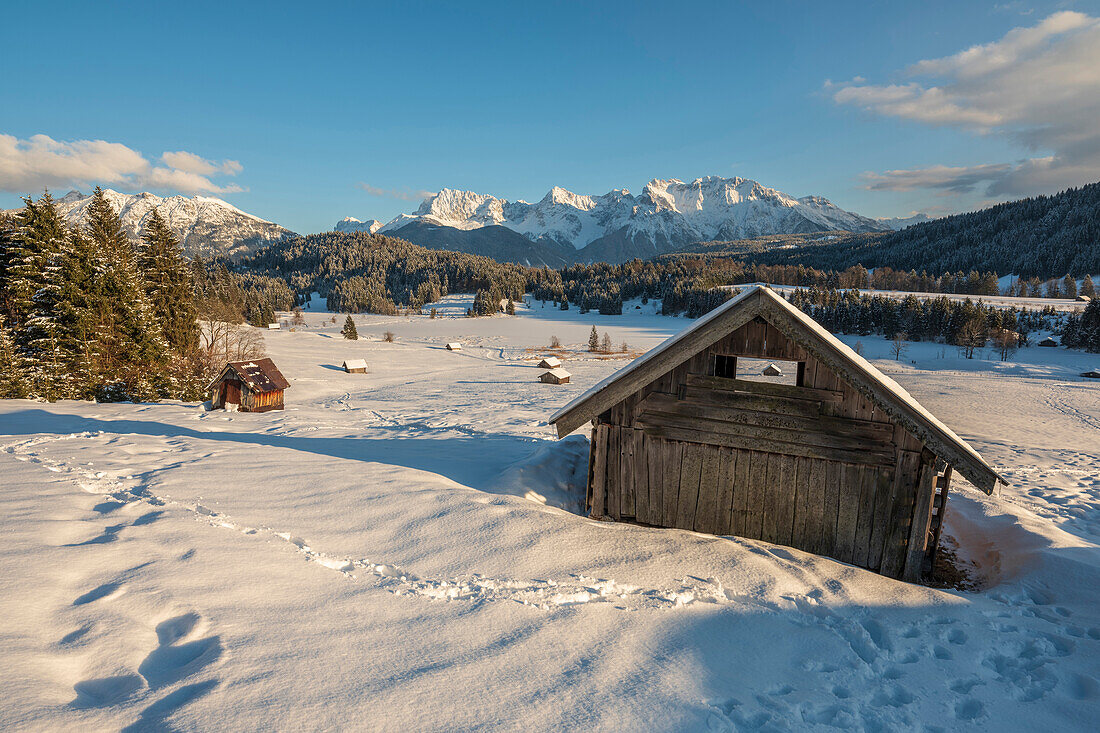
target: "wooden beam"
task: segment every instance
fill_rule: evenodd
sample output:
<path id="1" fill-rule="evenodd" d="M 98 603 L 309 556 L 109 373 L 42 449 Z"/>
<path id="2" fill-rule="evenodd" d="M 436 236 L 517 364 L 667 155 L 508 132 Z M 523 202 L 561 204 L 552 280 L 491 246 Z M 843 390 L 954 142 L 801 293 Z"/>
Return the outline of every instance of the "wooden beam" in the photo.
<path id="1" fill-rule="evenodd" d="M 935 495 L 936 470 L 934 466 L 926 463 L 921 465 L 921 471 L 917 486 L 913 515 L 910 525 L 902 578 L 906 581 L 915 583 L 920 581 L 929 541 L 929 531 L 932 513 L 932 501 Z"/>
<path id="2" fill-rule="evenodd" d="M 703 387 L 709 389 L 738 392 L 748 392 L 754 394 L 822 402 L 840 402 L 844 397 L 843 392 L 782 384 L 696 374 L 688 374 L 687 381 L 688 386 Z"/>

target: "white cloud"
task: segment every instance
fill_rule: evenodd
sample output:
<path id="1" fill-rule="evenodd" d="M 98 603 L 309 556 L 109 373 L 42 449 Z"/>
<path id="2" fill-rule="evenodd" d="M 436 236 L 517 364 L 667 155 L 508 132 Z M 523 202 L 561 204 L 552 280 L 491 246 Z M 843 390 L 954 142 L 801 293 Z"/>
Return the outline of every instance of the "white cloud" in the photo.
<path id="1" fill-rule="evenodd" d="M 392 189 L 386 189 L 378 187 L 362 182 L 357 182 L 356 187 L 373 196 L 409 201 L 421 201 L 436 194 L 430 191 L 420 190 L 415 191 Z"/>
<path id="2" fill-rule="evenodd" d="M 17 193 L 33 193 L 45 187 L 61 188 L 66 187 L 86 188 L 93 185 L 127 186 L 175 191 L 188 194 L 203 193 L 228 193 L 242 191 L 240 187 L 233 184 L 221 185 L 210 179 L 214 176 L 232 176 L 242 172 L 240 162 L 230 160 L 215 162 L 185 151 L 167 152 L 160 157 L 161 165 L 157 166 L 140 153 L 122 144 L 98 140 L 57 141 L 45 135 L 36 135 L 24 140 L 0 132 L 0 190 Z"/>
<path id="3" fill-rule="evenodd" d="M 1100 179 L 1100 28 L 1100 19 L 1068 10 L 1051 15 L 1033 27 L 1013 29 L 996 42 L 972 47 L 948 57 L 919 61 L 904 71 L 913 81 L 884 85 L 847 83 L 832 93 L 835 103 L 853 105 L 876 114 L 938 126 L 956 127 L 979 135 L 1001 135 L 1035 156 L 1013 163 L 958 167 L 942 165 L 920 170 L 893 171 L 865 176 L 869 188 L 903 190 L 926 188 L 963 191 L 984 183 L 990 195 L 1007 196 L 1047 192 Z"/>

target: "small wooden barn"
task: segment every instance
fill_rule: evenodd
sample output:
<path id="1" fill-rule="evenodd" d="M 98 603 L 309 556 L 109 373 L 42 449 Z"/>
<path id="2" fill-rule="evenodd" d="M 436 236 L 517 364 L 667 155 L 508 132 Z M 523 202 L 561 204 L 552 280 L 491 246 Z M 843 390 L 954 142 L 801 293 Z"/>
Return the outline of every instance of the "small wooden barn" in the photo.
<path id="1" fill-rule="evenodd" d="M 783 376 L 784 373 L 780 367 L 773 363 L 769 363 L 761 372 L 762 375 L 767 376 Z"/>
<path id="2" fill-rule="evenodd" d="M 539 380 L 544 383 L 557 384 L 565 384 L 570 382 L 571 374 L 563 368 L 558 367 L 549 370 L 540 375 Z"/>
<path id="3" fill-rule="evenodd" d="M 1087 378 L 1100 379 L 1100 368 L 1087 371 L 1081 373 L 1080 376 Z"/>
<path id="4" fill-rule="evenodd" d="M 270 358 L 249 361 L 229 362 L 209 386 L 212 404 L 215 409 L 235 405 L 238 410 L 246 412 L 259 412 L 284 409 L 284 390 L 290 386 Z"/>
<path id="5" fill-rule="evenodd" d="M 1047 337 L 1039 341 L 1038 346 L 1043 347 L 1057 347 L 1058 343 L 1053 337 Z"/>
<path id="6" fill-rule="evenodd" d="M 458 342 L 451 342 L 446 344 L 446 349 L 452 351 L 462 351 L 462 344 Z"/>
<path id="7" fill-rule="evenodd" d="M 976 451 L 922 407 L 904 389 L 771 290 L 753 286 L 568 404 L 550 418 L 560 438 L 593 421 L 587 501 L 592 516 L 763 540 L 836 558 L 892 577 L 915 581 L 930 568 L 941 528 L 952 471 L 956 470 L 988 494 L 1000 478 Z M 737 360 L 742 357 L 785 362 L 797 379 L 795 386 L 738 378 Z"/>
<path id="8" fill-rule="evenodd" d="M 270 323 L 268 324 L 267 325 L 267 329 L 270 330 L 281 330 L 281 327 L 279 323 Z"/>
<path id="9" fill-rule="evenodd" d="M 342 362 L 341 367 L 346 373 L 367 373 L 367 365 L 365 359 L 347 359 Z"/>
<path id="10" fill-rule="evenodd" d="M 550 356 L 542 359 L 537 365 L 539 368 L 550 369 L 561 367 L 562 363 L 558 357 Z"/>

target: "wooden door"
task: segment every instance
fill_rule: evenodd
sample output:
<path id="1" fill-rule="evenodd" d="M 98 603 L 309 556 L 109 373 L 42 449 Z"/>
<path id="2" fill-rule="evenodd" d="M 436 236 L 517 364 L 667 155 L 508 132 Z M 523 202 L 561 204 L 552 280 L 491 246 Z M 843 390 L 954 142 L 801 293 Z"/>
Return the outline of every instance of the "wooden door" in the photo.
<path id="1" fill-rule="evenodd" d="M 226 383 L 225 402 L 227 403 L 239 405 L 241 404 L 241 386 L 239 381 L 227 381 Z"/>

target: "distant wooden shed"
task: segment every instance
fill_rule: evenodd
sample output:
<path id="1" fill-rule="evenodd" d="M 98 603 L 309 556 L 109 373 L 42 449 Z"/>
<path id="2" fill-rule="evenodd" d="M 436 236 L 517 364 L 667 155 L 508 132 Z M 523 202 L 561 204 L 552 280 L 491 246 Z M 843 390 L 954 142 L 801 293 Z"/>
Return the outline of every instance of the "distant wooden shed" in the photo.
<path id="1" fill-rule="evenodd" d="M 916 582 L 930 567 L 939 538 L 952 470 L 957 470 L 987 494 L 1000 478 L 978 453 L 912 398 L 904 389 L 770 289 L 751 287 L 568 404 L 550 418 L 561 438 L 593 420 L 587 502 L 592 516 L 768 541 L 828 556 L 891 576 Z M 796 386 L 738 379 L 735 363 L 741 357 L 795 362 Z"/>
<path id="2" fill-rule="evenodd" d="M 550 369 L 561 367 L 562 363 L 558 357 L 550 356 L 542 359 L 537 365 L 539 368 Z"/>
<path id="3" fill-rule="evenodd" d="M 1100 369 L 1094 369 L 1080 373 L 1080 376 L 1088 378 L 1096 379 L 1100 379 Z"/>
<path id="4" fill-rule="evenodd" d="M 539 379 L 544 383 L 557 384 L 565 384 L 570 382 L 571 374 L 565 369 L 558 367 L 549 370 L 540 375 Z"/>
<path id="5" fill-rule="evenodd" d="M 367 373 L 367 365 L 365 359 L 349 359 L 342 362 L 341 366 L 346 373 Z"/>
<path id="6" fill-rule="evenodd" d="M 784 373 L 780 367 L 773 363 L 769 363 L 761 372 L 762 375 L 767 376 L 783 376 Z"/>
<path id="7" fill-rule="evenodd" d="M 452 351 L 462 351 L 462 344 L 458 342 L 451 342 L 446 344 L 446 349 Z"/>
<path id="8" fill-rule="evenodd" d="M 281 330 L 281 328 L 280 324 L 276 322 L 277 323 L 271 323 L 267 324 L 267 329 L 270 330 Z"/>
<path id="9" fill-rule="evenodd" d="M 1058 343 L 1055 339 L 1051 337 L 1047 337 L 1038 342 L 1038 346 L 1043 347 L 1057 347 Z"/>
<path id="10" fill-rule="evenodd" d="M 259 412 L 284 409 L 284 390 L 290 386 L 271 359 L 265 358 L 248 361 L 229 362 L 211 383 L 209 389 L 212 404 L 215 409 L 221 408 L 236 409 L 246 412 Z M 231 404 L 236 408 L 226 408 Z"/>

